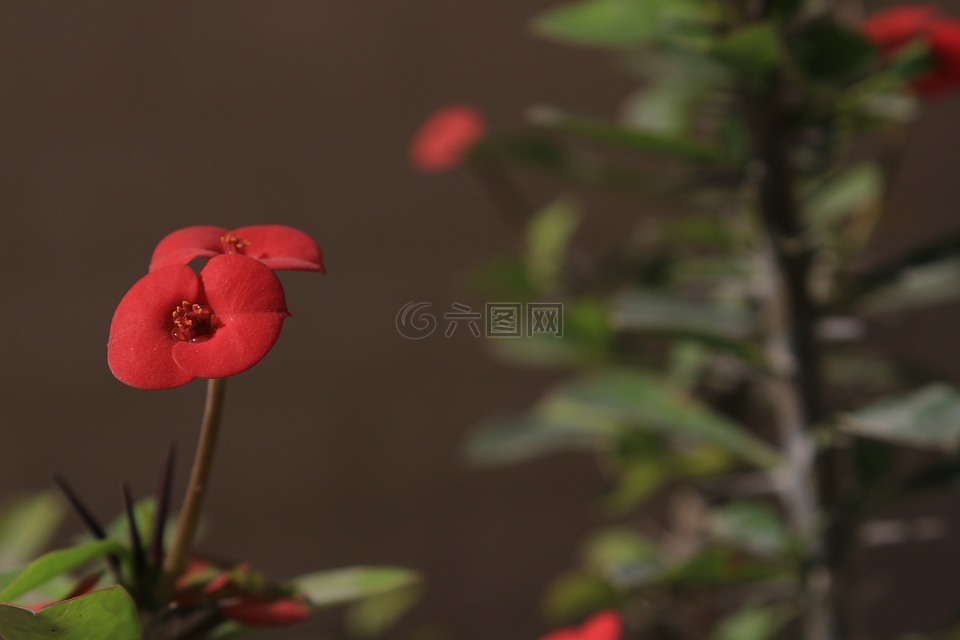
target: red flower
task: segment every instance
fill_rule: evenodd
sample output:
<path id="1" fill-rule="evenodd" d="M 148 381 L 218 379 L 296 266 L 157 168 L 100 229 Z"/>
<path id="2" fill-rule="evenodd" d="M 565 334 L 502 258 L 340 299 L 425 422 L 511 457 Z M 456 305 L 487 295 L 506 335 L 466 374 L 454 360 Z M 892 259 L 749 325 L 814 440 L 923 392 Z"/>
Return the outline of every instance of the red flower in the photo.
<path id="1" fill-rule="evenodd" d="M 238 255 L 223 255 L 212 258 L 198 275 L 188 266 L 169 266 L 154 271 L 137 282 L 122 299 L 113 316 L 108 344 L 108 363 L 113 374 L 122 382 L 142 389 L 162 389 L 180 386 L 196 378 L 223 378 L 243 372 L 261 360 L 273 346 L 288 314 L 283 291 L 279 281 L 270 269 L 254 259 Z"/>
<path id="2" fill-rule="evenodd" d="M 310 614 L 312 609 L 304 594 L 291 593 L 286 590 L 264 585 L 262 576 L 253 570 L 245 563 L 233 566 L 220 565 L 195 556 L 178 579 L 175 586 L 174 601 L 178 607 L 187 609 L 215 605 L 225 617 L 250 627 L 266 627 L 292 625 L 304 621 Z"/>
<path id="3" fill-rule="evenodd" d="M 276 595 L 255 595 L 238 598 L 232 601 L 227 600 L 220 604 L 220 609 L 226 617 L 249 627 L 257 627 L 280 626 L 296 624 L 310 616 L 311 608 L 305 597 L 301 595 L 286 596 Z"/>
<path id="4" fill-rule="evenodd" d="M 918 93 L 925 95 L 937 95 L 954 88 L 960 88 L 960 23 L 942 18 L 934 7 L 919 5 L 898 7 L 879 12 L 870 17 L 864 25 L 864 34 L 885 54 L 892 54 L 914 41 L 922 41 L 929 50 L 930 72 L 914 80 L 913 86 Z"/>
<path id="5" fill-rule="evenodd" d="M 469 150 L 484 136 L 485 124 L 482 115 L 473 108 L 466 106 L 448 106 L 435 112 L 423 123 L 413 139 L 410 149 L 410 160 L 414 167 L 423 172 L 440 172 L 460 166 Z"/>
<path id="6" fill-rule="evenodd" d="M 574 629 L 563 629 L 544 636 L 541 640 L 620 640 L 623 626 L 619 614 L 613 611 L 603 611 L 588 619 L 581 627 Z"/>
<path id="7" fill-rule="evenodd" d="M 255 225 L 232 230 L 213 226 L 192 226 L 171 233 L 160 242 L 154 251 L 149 270 L 153 271 L 171 265 L 185 265 L 196 258 L 208 258 L 221 254 L 239 254 L 258 259 L 272 269 L 285 270 L 325 271 L 320 248 L 308 235 L 291 227 L 279 225 Z"/>

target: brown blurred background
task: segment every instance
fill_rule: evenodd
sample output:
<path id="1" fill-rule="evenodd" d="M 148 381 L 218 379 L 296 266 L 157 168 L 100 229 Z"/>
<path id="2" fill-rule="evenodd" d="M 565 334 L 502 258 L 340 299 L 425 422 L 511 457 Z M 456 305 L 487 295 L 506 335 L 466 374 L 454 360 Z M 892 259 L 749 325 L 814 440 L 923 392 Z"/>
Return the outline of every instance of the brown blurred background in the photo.
<path id="1" fill-rule="evenodd" d="M 511 468 L 471 471 L 458 453 L 464 432 L 480 418 L 526 407 L 551 376 L 499 365 L 486 355 L 484 341 L 466 335 L 412 342 L 397 335 L 393 317 L 408 300 L 430 301 L 441 311 L 454 302 L 480 303 L 462 277 L 471 266 L 511 250 L 512 240 L 467 174 L 421 177 L 405 164 L 408 139 L 426 113 L 447 102 L 471 102 L 487 113 L 494 127 L 517 126 L 524 105 L 550 101 L 605 115 L 630 88 L 609 57 L 541 42 L 527 34 L 526 21 L 551 0 L 478 1 L 410 0 L 355 2 L 300 0 L 137 3 L 22 1 L 0 3 L 0 201 L 5 335 L 0 386 L 0 497 L 48 487 L 51 471 L 64 473 L 104 519 L 119 511 L 119 482 L 129 480 L 140 496 L 151 492 L 163 449 L 172 438 L 182 446 L 177 488 L 183 490 L 202 405 L 202 383 L 164 392 L 135 391 L 114 380 L 104 363 L 107 331 L 115 304 L 145 269 L 153 246 L 165 234 L 184 225 L 291 224 L 315 236 L 325 249 L 329 275 L 282 273 L 293 317 L 266 361 L 230 382 L 224 431 L 209 502 L 206 549 L 252 562 L 276 578 L 352 564 L 396 564 L 423 570 L 428 581 L 424 601 L 411 616 L 411 627 L 434 622 L 455 640 L 529 640 L 545 628 L 538 608 L 543 586 L 574 558 L 577 544 L 598 519 L 591 502 L 602 482 L 589 458 L 571 455 Z M 904 212 L 892 221 L 885 248 L 957 227 L 959 105 L 955 97 L 934 104 L 920 123 L 895 195 Z M 960 580 L 930 588 L 917 566 L 933 567 L 940 576 L 960 574 L 956 540 L 866 557 L 883 591 L 868 604 L 877 629 L 895 631 L 912 620 L 942 621 L 956 606 Z M 955 308 L 889 329 L 895 348 L 949 368 L 958 380 Z M 596 239 L 623 224 L 592 219 L 586 232 Z M 311 629 L 336 629 L 332 614 L 305 630 L 263 637 L 301 637 Z M 915 569 L 889 591 L 890 570 L 896 567 Z M 960 502 L 947 496 L 932 507 L 955 510 Z M 912 610 L 890 605 L 911 595 Z M 930 503 L 907 506 L 925 514 Z"/>

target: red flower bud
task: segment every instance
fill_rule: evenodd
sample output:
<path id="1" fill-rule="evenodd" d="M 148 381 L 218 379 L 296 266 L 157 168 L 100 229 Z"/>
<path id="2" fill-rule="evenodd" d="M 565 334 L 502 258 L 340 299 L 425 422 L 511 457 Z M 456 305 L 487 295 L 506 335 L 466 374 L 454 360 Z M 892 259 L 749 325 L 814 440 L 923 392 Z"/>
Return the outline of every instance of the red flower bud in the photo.
<path id="1" fill-rule="evenodd" d="M 435 112 L 423 123 L 413 139 L 410 149 L 410 159 L 413 166 L 423 172 L 439 172 L 449 170 L 462 164 L 468 152 L 484 135 L 485 125 L 482 115 L 472 107 L 464 106 L 448 106 Z"/>
<path id="2" fill-rule="evenodd" d="M 603 611 L 593 616 L 577 628 L 559 630 L 541 638 L 541 640 L 620 640 L 623 629 L 621 617 L 615 611 Z"/>
<path id="3" fill-rule="evenodd" d="M 280 626 L 296 624 L 303 621 L 309 616 L 311 609 L 305 597 L 297 596 L 258 595 L 242 597 L 234 601 L 221 603 L 220 608 L 223 614 L 227 617 L 246 626 L 255 627 Z"/>

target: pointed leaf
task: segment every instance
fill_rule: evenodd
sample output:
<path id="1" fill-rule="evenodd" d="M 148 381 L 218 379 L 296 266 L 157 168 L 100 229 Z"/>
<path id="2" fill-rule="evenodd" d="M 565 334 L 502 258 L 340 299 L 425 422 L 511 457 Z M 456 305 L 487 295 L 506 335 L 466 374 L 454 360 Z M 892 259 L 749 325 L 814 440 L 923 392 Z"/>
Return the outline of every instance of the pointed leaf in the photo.
<path id="1" fill-rule="evenodd" d="M 37 613 L 14 605 L 0 604 L 0 638 L 7 640 L 120 640 L 139 640 L 141 636 L 137 609 L 132 599 L 122 587 L 113 587 L 61 602 L 42 609 Z"/>
<path id="2" fill-rule="evenodd" d="M 932 384 L 904 396 L 882 400 L 845 416 L 841 425 L 846 431 L 866 437 L 904 445 L 953 451 L 960 449 L 960 394 L 953 388 L 944 384 Z"/>
<path id="3" fill-rule="evenodd" d="M 541 291 L 548 292 L 555 290 L 560 283 L 568 246 L 574 233 L 580 224 L 581 216 L 579 207 L 576 202 L 568 198 L 559 198 L 533 216 L 526 226 L 526 263 L 530 281 Z"/>
<path id="4" fill-rule="evenodd" d="M 38 558 L 18 573 L 15 579 L 8 583 L 0 593 L 0 601 L 8 601 L 18 597 L 56 577 L 80 567 L 96 559 L 109 555 L 127 556 L 128 551 L 122 544 L 112 540 L 104 540 L 48 553 Z"/>
<path id="5" fill-rule="evenodd" d="M 291 583 L 292 587 L 306 596 L 314 607 L 323 607 L 342 604 L 382 594 L 413 585 L 419 582 L 418 574 L 405 569 L 390 567 L 352 567 L 348 568 L 312 573 L 298 578 Z"/>
<path id="6" fill-rule="evenodd" d="M 6 503 L 0 509 L 0 571 L 10 569 L 26 562 L 37 555 L 50 541 L 65 513 L 63 501 L 53 492 L 43 492 Z"/>

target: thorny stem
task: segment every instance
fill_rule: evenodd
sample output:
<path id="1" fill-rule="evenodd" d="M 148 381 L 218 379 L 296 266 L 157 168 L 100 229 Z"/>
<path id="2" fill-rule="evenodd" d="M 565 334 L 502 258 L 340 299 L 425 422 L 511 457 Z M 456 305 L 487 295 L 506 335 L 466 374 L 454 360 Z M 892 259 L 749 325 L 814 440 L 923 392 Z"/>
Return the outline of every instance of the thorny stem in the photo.
<path id="1" fill-rule="evenodd" d="M 196 532 L 212 466 L 223 407 L 226 379 L 208 379 L 206 400 L 199 442 L 184 503 L 173 544 L 164 561 L 163 573 L 158 592 L 158 602 L 163 603 L 168 601 L 176 578 L 184 569 Z"/>
<path id="2" fill-rule="evenodd" d="M 803 633 L 805 640 L 839 640 L 843 633 L 838 601 L 839 546 L 834 528 L 828 527 L 821 533 L 821 515 L 829 516 L 836 501 L 835 461 L 829 451 L 822 452 L 818 458 L 814 429 L 825 417 L 822 395 L 821 356 L 816 331 L 819 311 L 809 286 L 814 254 L 806 239 L 795 192 L 790 153 L 791 143 L 779 77 L 774 74 L 767 89 L 750 101 L 748 114 L 756 156 L 760 165 L 760 175 L 756 185 L 759 210 L 769 243 L 764 258 L 770 277 L 770 288 L 766 313 L 766 348 L 771 371 L 766 390 L 776 421 L 786 462 L 778 479 L 783 500 L 793 527 L 803 546 L 802 582 L 807 602 Z"/>

